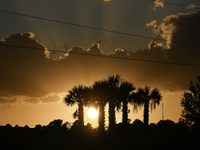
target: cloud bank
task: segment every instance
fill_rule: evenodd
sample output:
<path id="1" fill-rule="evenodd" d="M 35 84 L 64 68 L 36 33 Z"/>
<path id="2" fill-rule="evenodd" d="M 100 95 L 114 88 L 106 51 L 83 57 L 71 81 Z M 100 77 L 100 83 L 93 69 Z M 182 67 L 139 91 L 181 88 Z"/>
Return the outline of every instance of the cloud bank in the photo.
<path id="1" fill-rule="evenodd" d="M 1 71 L 0 78 L 0 104 L 10 104 L 20 102 L 38 103 L 41 102 L 53 102 L 61 100 L 64 92 L 65 93 L 74 86 L 80 84 L 87 85 L 91 85 L 94 81 L 106 78 L 110 75 L 116 74 L 120 74 L 122 78 L 131 82 L 137 87 L 151 86 L 152 88 L 156 87 L 163 91 L 174 91 L 187 90 L 190 81 L 200 75 L 199 68 L 195 67 L 183 66 L 167 64 L 148 62 L 146 61 L 172 62 L 186 64 L 195 64 L 200 65 L 200 46 L 196 46 L 200 40 L 200 37 L 198 33 L 200 33 L 200 13 L 170 15 L 164 18 L 162 23 L 158 25 L 157 21 L 153 21 L 146 26 L 152 27 L 153 32 L 166 40 L 166 42 L 153 41 L 149 44 L 149 48 L 133 52 L 118 48 L 109 54 L 105 54 L 100 48 L 100 44 L 96 43 L 92 44 L 88 49 L 78 46 L 76 46 L 71 49 L 60 59 L 53 58 L 51 53 L 43 44 L 36 40 L 34 34 L 30 32 L 24 33 L 17 33 L 5 38 L 0 41 L 0 67 Z M 117 59 L 117 57 L 124 58 L 129 58 L 127 59 Z M 16 45 L 20 47 L 13 47 L 10 45 Z M 109 58 L 104 56 L 116 57 L 114 58 Z M 186 44 L 184 43 L 192 43 L 192 45 Z M 27 48 L 32 47 L 36 49 Z"/>

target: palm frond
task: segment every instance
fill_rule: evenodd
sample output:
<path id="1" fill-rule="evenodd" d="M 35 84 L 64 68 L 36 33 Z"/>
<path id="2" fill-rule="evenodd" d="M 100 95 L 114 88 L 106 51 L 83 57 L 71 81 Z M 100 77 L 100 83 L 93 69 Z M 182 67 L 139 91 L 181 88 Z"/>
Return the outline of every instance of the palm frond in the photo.
<path id="1" fill-rule="evenodd" d="M 153 89 L 149 97 L 150 97 L 150 106 L 151 112 L 154 108 L 155 110 L 157 105 L 159 106 L 160 102 L 162 97 L 157 88 L 156 88 L 154 89 Z"/>
<path id="2" fill-rule="evenodd" d="M 158 106 L 162 97 L 158 90 L 159 89 L 153 89 L 150 95 L 150 99 L 154 102 L 152 103 L 156 103 Z"/>

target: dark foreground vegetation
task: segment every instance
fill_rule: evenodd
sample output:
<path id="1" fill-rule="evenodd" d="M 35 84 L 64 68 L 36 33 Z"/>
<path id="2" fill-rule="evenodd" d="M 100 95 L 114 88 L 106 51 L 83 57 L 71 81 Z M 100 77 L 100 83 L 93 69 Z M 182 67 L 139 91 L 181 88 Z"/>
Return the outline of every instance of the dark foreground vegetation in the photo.
<path id="1" fill-rule="evenodd" d="M 116 124 L 112 130 L 105 130 L 104 132 L 100 133 L 97 128 L 93 129 L 90 124 L 86 124 L 88 125 L 83 127 L 78 126 L 78 121 L 75 121 L 71 127 L 69 123 L 62 124 L 62 120 L 53 120 L 50 124 L 46 126 L 36 125 L 35 128 L 29 128 L 28 126 L 22 127 L 17 126 L 13 127 L 8 124 L 5 126 L 0 126 L 0 150 L 15 150 L 13 149 L 28 150 L 82 150 L 121 150 L 132 149 L 139 150 L 150 149 L 157 150 L 174 149 L 178 150 L 193 149 L 200 148 L 200 133 L 199 129 L 195 129 L 187 126 L 182 120 L 177 123 L 169 120 L 160 121 L 156 124 L 151 124 L 146 127 L 142 121 L 136 119 L 132 124 L 126 123 L 128 124 Z"/>

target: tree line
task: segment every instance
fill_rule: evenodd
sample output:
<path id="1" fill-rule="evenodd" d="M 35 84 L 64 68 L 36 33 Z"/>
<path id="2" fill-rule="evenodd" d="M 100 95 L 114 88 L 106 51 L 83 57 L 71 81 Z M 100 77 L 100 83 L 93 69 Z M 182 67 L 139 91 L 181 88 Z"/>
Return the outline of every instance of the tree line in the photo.
<path id="1" fill-rule="evenodd" d="M 137 119 L 131 123 L 129 122 L 125 125 L 121 123 L 117 124 L 113 130 L 106 130 L 103 135 L 98 131 L 98 128 L 92 128 L 90 124 L 88 124 L 82 128 L 79 125 L 79 121 L 77 120 L 72 124 L 63 121 L 58 119 L 51 121 L 47 126 L 36 125 L 35 128 L 29 128 L 28 126 L 22 127 L 17 126 L 13 127 L 9 125 L 4 126 L 0 126 L 0 134 L 1 132 L 0 141 L 0 149 L 37 149 L 41 150 L 48 149 L 53 149 L 57 150 L 66 149 L 77 150 L 84 149 L 91 150 L 95 149 L 99 150 L 102 149 L 108 150 L 113 149 L 130 149 L 130 147 L 134 147 L 134 149 L 151 149 L 158 150 L 163 149 L 164 145 L 166 149 L 183 149 L 186 145 L 189 150 L 190 146 L 200 142 L 196 142 L 197 136 L 192 133 L 182 122 L 176 123 L 170 120 L 160 120 L 157 124 L 151 123 L 147 128 L 141 120 Z M 185 143 L 182 147 L 181 143 Z"/>

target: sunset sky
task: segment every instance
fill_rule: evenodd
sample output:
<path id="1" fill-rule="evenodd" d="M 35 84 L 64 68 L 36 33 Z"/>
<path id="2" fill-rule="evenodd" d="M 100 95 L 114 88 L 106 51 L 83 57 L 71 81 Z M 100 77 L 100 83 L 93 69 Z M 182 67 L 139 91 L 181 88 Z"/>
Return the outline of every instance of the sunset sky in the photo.
<path id="1" fill-rule="evenodd" d="M 67 107 L 63 100 L 67 93 L 73 86 L 81 84 L 88 86 L 93 84 L 95 81 L 105 79 L 110 75 L 120 74 L 122 79 L 126 80 L 132 83 L 136 88 L 148 86 L 152 88 L 158 88 L 162 95 L 164 107 L 164 119 L 170 119 L 177 122 L 180 117 L 181 111 L 180 101 L 191 80 L 195 80 L 200 74 L 200 0 L 168 0 L 164 1 L 140 0 L 62 0 L 58 1 L 52 0 L 1 0 L 0 5 L 0 71 L 0 125 L 5 125 L 9 123 L 13 126 L 17 125 L 22 126 L 26 125 L 33 127 L 37 124 L 46 125 L 51 121 L 55 119 L 61 119 L 64 121 L 74 122 L 72 114 L 79 106 Z M 150 123 L 156 123 L 162 119 L 162 104 L 154 111 L 150 112 Z M 143 108 L 137 112 L 133 112 L 132 106 L 130 106 L 129 118 L 133 121 L 137 119 L 143 120 Z M 87 107 L 85 110 L 85 124 L 92 123 L 93 127 L 97 127 L 97 119 L 92 119 L 87 116 Z M 121 122 L 121 111 L 117 115 L 117 123 Z M 106 109 L 106 124 L 108 120 Z M 97 58 L 96 54 L 102 56 Z M 126 59 L 117 59 L 117 57 Z M 55 51 L 63 51 L 66 53 L 60 52 Z M 113 58 L 103 57 L 109 56 Z"/>

